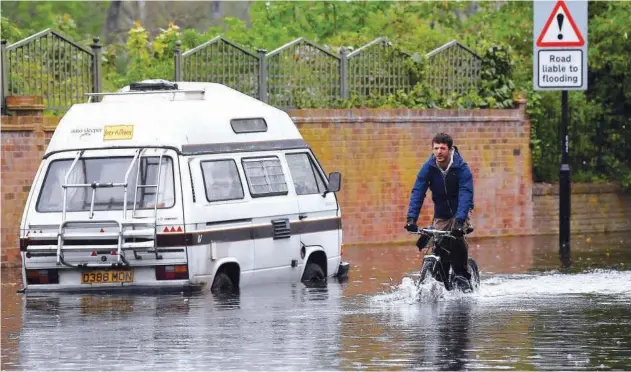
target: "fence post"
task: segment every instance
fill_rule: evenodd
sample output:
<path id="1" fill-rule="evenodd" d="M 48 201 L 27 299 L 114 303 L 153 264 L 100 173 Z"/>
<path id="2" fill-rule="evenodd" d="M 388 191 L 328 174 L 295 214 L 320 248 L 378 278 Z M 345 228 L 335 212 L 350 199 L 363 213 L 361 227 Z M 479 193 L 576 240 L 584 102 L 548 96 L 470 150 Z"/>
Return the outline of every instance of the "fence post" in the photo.
<path id="1" fill-rule="evenodd" d="M 1 86 L 0 90 L 1 90 L 0 96 L 1 110 L 2 115 L 6 115 L 6 101 L 5 99 L 8 93 L 8 78 L 7 59 L 6 54 L 7 40 L 2 39 L 1 42 L 0 61 L 1 59 Z"/>
<path id="2" fill-rule="evenodd" d="M 92 67 L 93 81 L 93 92 L 98 93 L 102 92 L 101 67 L 101 46 L 99 43 L 99 37 L 93 37 L 93 44 L 90 45 L 93 55 L 93 63 Z M 98 96 L 93 99 L 98 102 L 100 99 Z"/>
<path id="3" fill-rule="evenodd" d="M 348 50 L 345 46 L 340 49 L 341 58 L 340 63 L 340 92 L 342 100 L 348 99 L 348 54 Z"/>
<path id="4" fill-rule="evenodd" d="M 174 79 L 177 83 L 177 81 L 182 81 L 182 62 L 181 41 L 177 40 L 175 45 L 174 52 Z"/>
<path id="5" fill-rule="evenodd" d="M 266 80 L 267 76 L 266 71 L 266 53 L 267 53 L 266 49 L 258 49 L 257 51 L 259 58 L 259 74 L 258 78 L 259 92 L 259 100 L 264 101 L 262 102 L 268 103 L 267 87 Z"/>

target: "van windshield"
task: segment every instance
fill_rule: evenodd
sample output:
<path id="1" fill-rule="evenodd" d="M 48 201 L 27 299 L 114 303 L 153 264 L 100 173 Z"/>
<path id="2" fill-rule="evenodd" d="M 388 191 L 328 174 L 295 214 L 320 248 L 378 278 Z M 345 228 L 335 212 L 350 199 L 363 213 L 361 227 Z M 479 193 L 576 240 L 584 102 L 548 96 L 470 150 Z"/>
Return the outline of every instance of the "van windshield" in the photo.
<path id="1" fill-rule="evenodd" d="M 134 157 L 125 157 L 91 158 L 80 159 L 75 165 L 68 179 L 68 184 L 115 183 L 124 183 L 125 174 Z M 38 201 L 36 211 L 41 212 L 60 212 L 63 208 L 63 185 L 68 171 L 74 159 L 53 160 L 48 169 Z M 136 185 L 155 185 L 157 181 L 160 157 L 143 157 L 135 163 L 128 177 L 127 202 L 128 211 L 133 209 Z M 162 156 L 157 208 L 171 208 L 175 202 L 173 166 L 171 157 Z M 95 188 L 94 210 L 123 210 L 124 187 Z M 80 188 L 68 188 L 67 193 L 66 211 L 89 211 L 92 200 L 92 187 L 82 187 Z M 156 187 L 141 187 L 137 189 L 136 204 L 136 209 L 153 208 L 156 200 Z M 140 172 L 137 171 L 140 162 Z"/>

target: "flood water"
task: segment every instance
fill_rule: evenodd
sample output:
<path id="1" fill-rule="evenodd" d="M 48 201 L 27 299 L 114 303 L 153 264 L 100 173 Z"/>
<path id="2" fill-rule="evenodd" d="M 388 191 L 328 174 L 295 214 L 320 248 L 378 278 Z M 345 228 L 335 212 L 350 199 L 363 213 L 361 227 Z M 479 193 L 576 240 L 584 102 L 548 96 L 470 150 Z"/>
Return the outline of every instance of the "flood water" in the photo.
<path id="1" fill-rule="evenodd" d="M 418 294 L 412 281 L 418 272 L 421 256 L 414 245 L 345 247 L 344 254 L 353 267 L 346 282 L 330 281 L 325 288 L 308 289 L 301 285 L 270 285 L 244 289 L 236 299 L 220 300 L 207 293 L 192 296 L 174 295 L 56 295 L 26 298 L 15 291 L 21 286 L 16 270 L 2 270 L 2 370 L 239 370 L 399 370 L 403 369 L 452 370 L 462 369 L 571 370 L 631 369 L 631 233 L 572 237 L 572 269 L 560 269 L 557 236 L 526 237 L 471 241 L 471 254 L 477 261 L 482 273 L 481 291 L 472 295 L 447 294 L 435 283 L 424 286 Z"/>

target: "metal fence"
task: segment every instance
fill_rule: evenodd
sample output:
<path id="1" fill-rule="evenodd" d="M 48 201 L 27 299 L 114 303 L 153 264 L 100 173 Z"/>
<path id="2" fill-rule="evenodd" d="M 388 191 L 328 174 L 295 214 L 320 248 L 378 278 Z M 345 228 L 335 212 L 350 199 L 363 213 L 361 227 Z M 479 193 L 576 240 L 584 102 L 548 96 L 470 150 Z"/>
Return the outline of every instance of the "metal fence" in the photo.
<path id="1" fill-rule="evenodd" d="M 414 58 L 409 54 L 397 51 L 392 48 L 392 43 L 385 38 L 379 38 L 348 54 L 348 67 L 346 75 L 344 78 L 348 87 L 348 93 L 360 96 L 368 96 L 372 93 L 379 95 L 387 95 L 395 93 L 399 90 L 408 91 L 413 87 L 414 83 L 409 71 L 406 66 L 406 62 L 409 62 Z M 342 98 L 348 98 L 347 94 Z"/>
<path id="2" fill-rule="evenodd" d="M 260 98 L 259 83 L 260 57 L 250 52 L 236 44 L 219 36 L 209 41 L 183 53 L 178 41 L 175 52 L 175 81 L 215 82 L 226 85 L 256 98 Z"/>
<path id="3" fill-rule="evenodd" d="M 472 88 L 477 89 L 480 78 L 482 61 L 477 54 L 458 42 L 454 40 L 436 49 L 428 54 L 428 83 L 443 94 L 449 94 L 453 92 L 462 93 L 466 92 Z"/>
<path id="4" fill-rule="evenodd" d="M 364 97 L 372 95 L 383 96 L 395 93 L 400 90 L 408 92 L 416 82 L 410 67 L 416 60 L 411 54 L 396 50 L 387 38 L 378 38 L 354 51 L 341 48 L 336 51 L 318 45 L 304 38 L 299 38 L 268 53 L 261 49 L 254 53 L 222 37 L 217 37 L 187 52 L 182 52 L 179 45 L 175 51 L 175 78 L 194 81 L 219 82 L 278 107 L 287 108 L 310 104 L 329 105 L 354 95 Z M 479 86 L 482 58 L 471 50 L 454 40 L 427 54 L 429 64 L 427 82 L 443 94 L 464 93 Z"/>
<path id="5" fill-rule="evenodd" d="M 267 89 L 267 102 L 278 107 L 291 107 L 317 101 L 325 105 L 331 104 L 335 99 L 341 96 L 342 85 L 341 80 L 341 57 L 303 38 L 299 38 L 265 55 L 265 78 Z"/>
<path id="6" fill-rule="evenodd" d="M 94 43 L 89 50 L 51 29 L 47 29 L 10 45 L 6 46 L 6 41 L 2 40 L 2 105 L 5 105 L 5 97 L 10 96 L 36 95 L 42 96 L 45 106 L 52 110 L 66 111 L 72 104 L 86 101 L 85 92 L 100 91 L 100 72 L 99 55 L 101 47 L 98 43 L 98 38 L 93 39 Z"/>
<path id="7" fill-rule="evenodd" d="M 593 182 L 599 180 L 611 180 L 620 179 L 631 158 L 631 133 L 628 129 L 631 125 L 631 117 L 626 113 L 607 110 L 603 112 L 583 112 L 579 110 L 570 112 L 568 131 L 568 162 L 572 175 L 572 179 L 578 182 Z M 537 125 L 532 127 L 533 137 L 537 139 L 532 149 L 533 157 L 533 182 L 558 182 L 559 170 L 561 163 L 561 136 L 559 132 L 559 124 L 561 120 L 561 110 L 556 107 L 547 106 Z"/>
<path id="8" fill-rule="evenodd" d="M 320 46 L 304 38 L 299 38 L 270 52 L 262 49 L 252 51 L 220 36 L 187 51 L 182 51 L 181 42 L 177 42 L 174 54 L 174 80 L 179 81 L 199 81 L 220 83 L 280 108 L 317 105 L 324 107 L 351 97 L 384 96 L 401 90 L 407 92 L 414 86 L 416 77 L 409 68 L 418 60 L 412 55 L 394 48 L 387 38 L 379 38 L 355 50 Z M 48 109 L 65 111 L 74 103 L 87 101 L 84 92 L 101 92 L 100 46 L 96 37 L 89 50 L 51 29 L 47 29 L 9 46 L 2 40 L 2 108 L 5 109 L 5 97 L 19 95 L 41 95 Z M 481 57 L 456 41 L 452 41 L 427 54 L 428 68 L 427 83 L 446 94 L 467 92 L 470 88 L 477 88 L 480 79 Z"/>

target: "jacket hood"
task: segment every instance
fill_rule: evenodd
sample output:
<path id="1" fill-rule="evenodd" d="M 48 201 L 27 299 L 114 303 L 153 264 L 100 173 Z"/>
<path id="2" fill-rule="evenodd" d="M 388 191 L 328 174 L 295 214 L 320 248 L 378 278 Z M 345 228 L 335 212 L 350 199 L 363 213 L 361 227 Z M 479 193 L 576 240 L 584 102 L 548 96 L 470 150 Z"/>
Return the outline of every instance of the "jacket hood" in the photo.
<path id="1" fill-rule="evenodd" d="M 453 145 L 455 146 L 452 146 L 451 154 L 453 158 L 453 162 L 452 163 L 451 168 L 459 168 L 464 162 L 464 161 L 458 150 L 457 146 Z M 432 167 L 438 168 L 436 161 L 435 155 L 433 153 L 429 156 L 428 161 Z"/>

